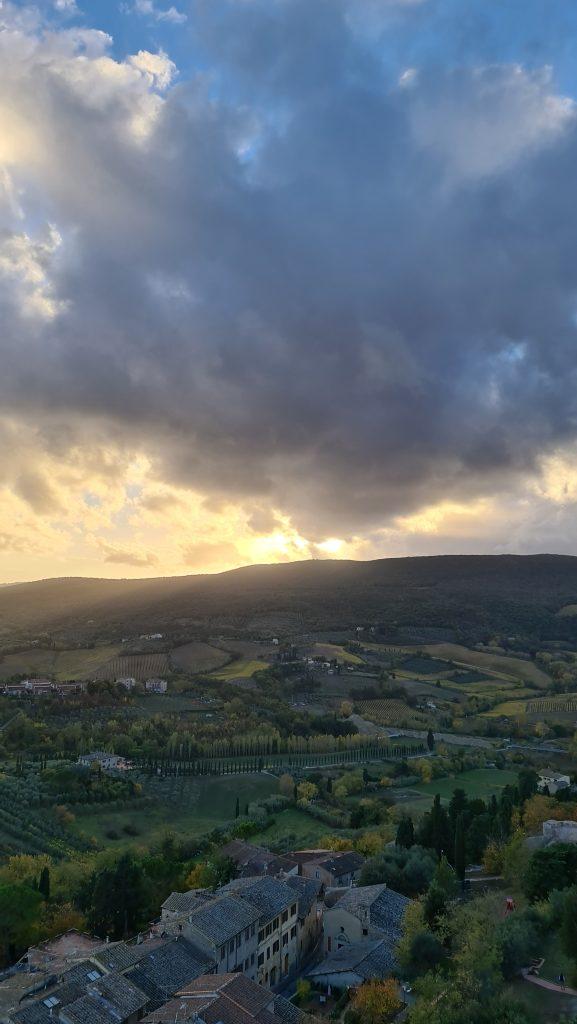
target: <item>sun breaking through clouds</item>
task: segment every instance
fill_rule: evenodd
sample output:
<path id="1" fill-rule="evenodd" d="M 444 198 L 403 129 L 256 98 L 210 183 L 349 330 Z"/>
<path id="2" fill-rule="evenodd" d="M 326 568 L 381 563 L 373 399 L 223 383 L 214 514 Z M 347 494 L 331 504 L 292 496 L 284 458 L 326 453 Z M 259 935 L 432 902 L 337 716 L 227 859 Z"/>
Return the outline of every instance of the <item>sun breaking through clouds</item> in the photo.
<path id="1" fill-rule="evenodd" d="M 574 551 L 577 539 L 577 202 L 576 11 L 563 1 L 493 4 L 447 0 L 191 0 L 173 4 L 3 3 L 0 8 L 0 581 L 52 575 L 146 575 L 218 570 L 253 561 L 464 551 Z"/>

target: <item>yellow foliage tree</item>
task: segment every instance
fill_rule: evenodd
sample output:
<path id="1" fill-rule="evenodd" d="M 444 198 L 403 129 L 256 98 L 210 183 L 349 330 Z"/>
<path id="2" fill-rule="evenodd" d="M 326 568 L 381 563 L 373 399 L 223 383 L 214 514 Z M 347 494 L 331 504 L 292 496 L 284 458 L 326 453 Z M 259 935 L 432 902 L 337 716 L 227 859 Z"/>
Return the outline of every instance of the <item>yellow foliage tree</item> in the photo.
<path id="1" fill-rule="evenodd" d="M 316 797 L 318 793 L 318 787 L 313 783 L 305 781 L 298 784 L 297 789 L 298 799 L 308 803 Z"/>
<path id="2" fill-rule="evenodd" d="M 367 832 L 356 841 L 355 845 L 356 851 L 368 858 L 375 856 L 383 850 L 385 842 L 384 837 L 378 832 Z"/>
<path id="3" fill-rule="evenodd" d="M 340 716 L 343 718 L 349 718 L 353 713 L 353 706 L 351 702 L 347 701 L 343 701 L 340 706 Z"/>
<path id="4" fill-rule="evenodd" d="M 398 983 L 394 979 L 390 978 L 383 981 L 374 979 L 361 986 L 357 991 L 352 1002 L 352 1009 L 365 1024 L 385 1024 L 398 1012 L 402 1005 Z"/>
<path id="5" fill-rule="evenodd" d="M 483 855 L 483 867 L 487 874 L 492 875 L 500 875 L 503 868 L 503 859 L 504 853 L 503 846 L 492 840 L 488 844 Z"/>
<path id="6" fill-rule="evenodd" d="M 345 852 L 353 849 L 353 840 L 331 835 L 329 835 L 322 838 L 320 841 L 322 848 L 336 852 Z"/>
<path id="7" fill-rule="evenodd" d="M 428 930 L 428 926 L 425 919 L 424 905 L 422 901 L 413 899 L 404 912 L 402 924 L 402 935 L 397 945 L 397 956 L 401 966 L 408 966 L 411 962 L 411 949 L 414 938 L 422 932 Z"/>
<path id="8" fill-rule="evenodd" d="M 37 855 L 19 854 L 9 857 L 5 864 L 0 867 L 0 881 L 7 884 L 16 884 L 24 882 L 29 882 L 38 878 L 42 869 L 46 867 L 50 869 L 52 866 L 52 862 L 49 856 L 44 854 Z"/>
<path id="9" fill-rule="evenodd" d="M 82 932 L 87 930 L 87 921 L 83 914 L 69 903 L 66 903 L 55 906 L 47 905 L 41 920 L 40 929 L 41 933 L 45 939 L 49 939 L 68 931 L 72 929 Z"/>
<path id="10" fill-rule="evenodd" d="M 210 867 L 207 863 L 199 862 L 190 872 L 185 881 L 186 889 L 198 889 L 207 888 L 212 885 L 213 878 L 213 874 Z"/>
<path id="11" fill-rule="evenodd" d="M 541 831 L 541 827 L 544 821 L 551 819 L 561 820 L 566 819 L 571 816 L 567 806 L 559 803 L 552 797 L 540 794 L 536 794 L 525 802 L 523 817 L 525 828 L 529 834 L 534 834 Z"/>
<path id="12" fill-rule="evenodd" d="M 283 773 L 279 779 L 279 792 L 285 797 L 292 798 L 294 794 L 294 779 L 289 773 Z"/>

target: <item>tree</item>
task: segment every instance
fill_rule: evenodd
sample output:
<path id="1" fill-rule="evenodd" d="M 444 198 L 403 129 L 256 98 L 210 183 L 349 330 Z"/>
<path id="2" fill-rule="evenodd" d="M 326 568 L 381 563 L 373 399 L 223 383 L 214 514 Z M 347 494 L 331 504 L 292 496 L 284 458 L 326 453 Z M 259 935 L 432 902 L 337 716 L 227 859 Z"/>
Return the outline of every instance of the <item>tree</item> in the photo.
<path id="1" fill-rule="evenodd" d="M 434 932 L 439 928 L 440 924 L 446 913 L 447 909 L 447 895 L 444 889 L 437 883 L 433 881 L 426 895 L 424 903 L 424 912 L 425 920 L 430 930 Z"/>
<path id="2" fill-rule="evenodd" d="M 384 1024 L 394 1016 L 400 1009 L 402 1005 L 398 983 L 394 979 L 390 978 L 383 981 L 375 980 L 368 981 L 358 989 L 353 999 L 351 1008 L 356 1017 L 365 1024 Z"/>
<path id="3" fill-rule="evenodd" d="M 432 752 L 435 746 L 435 740 L 433 731 L 429 728 L 427 735 L 427 745 L 428 749 Z"/>
<path id="4" fill-rule="evenodd" d="M 414 845 L 415 841 L 414 827 L 412 818 L 407 815 L 403 815 L 400 820 L 398 825 L 395 842 L 397 846 L 406 848 L 408 849 Z"/>
<path id="5" fill-rule="evenodd" d="M 347 701 L 343 701 L 340 706 L 340 716 L 345 719 L 348 719 L 353 713 L 353 706 L 351 702 Z"/>
<path id="6" fill-rule="evenodd" d="M 280 794 L 290 799 L 294 798 L 295 783 L 293 777 L 287 773 L 283 773 L 279 779 L 279 790 Z"/>
<path id="7" fill-rule="evenodd" d="M 567 844 L 554 844 L 549 847 L 536 851 L 531 857 L 523 881 L 523 890 L 531 902 L 546 899 L 553 889 L 563 889 L 568 888 L 577 882 L 577 847 Z"/>
<path id="8" fill-rule="evenodd" d="M 560 931 L 562 943 L 565 951 L 574 961 L 577 960 L 577 886 L 574 886 L 566 891 Z"/>
<path id="9" fill-rule="evenodd" d="M 236 800 L 235 811 L 235 819 L 237 819 L 240 815 L 240 800 L 238 796 L 237 796 Z"/>
<path id="10" fill-rule="evenodd" d="M 462 811 L 457 818 L 455 829 L 454 863 L 457 876 L 460 881 L 464 881 L 466 868 L 466 852 L 465 841 L 464 816 Z"/>
<path id="11" fill-rule="evenodd" d="M 107 935 L 115 939 L 125 937 L 138 929 L 146 904 L 147 897 L 142 868 L 130 852 L 122 855 L 114 866 L 102 868 L 91 875 L 80 896 L 80 908 L 86 912 L 90 930 L 101 936 Z"/>
<path id="12" fill-rule="evenodd" d="M 20 951 L 24 949 L 34 941 L 43 901 L 39 893 L 25 884 L 0 884 L 0 919 L 2 926 L 0 941 L 0 946 L 3 950 L 4 963 L 10 963 Z"/>
<path id="13" fill-rule="evenodd" d="M 518 789 L 520 802 L 523 803 L 537 792 L 539 777 L 537 773 L 534 769 L 526 767 L 520 770 L 518 776 Z"/>
<path id="14" fill-rule="evenodd" d="M 447 812 L 441 804 L 440 794 L 437 794 L 434 799 L 432 809 L 424 817 L 418 832 L 418 841 L 420 845 L 434 849 L 439 858 L 443 852 L 449 852 L 452 857 L 451 829 Z"/>
<path id="15" fill-rule="evenodd" d="M 488 844 L 483 855 L 483 865 L 484 869 L 488 875 L 500 875 L 503 869 L 504 847 L 492 839 Z"/>
<path id="16" fill-rule="evenodd" d="M 39 877 L 38 890 L 45 900 L 48 901 L 50 897 L 50 871 L 48 866 L 44 866 L 42 869 Z"/>
<path id="17" fill-rule="evenodd" d="M 313 783 L 307 781 L 303 781 L 297 785 L 297 792 L 299 800 L 308 803 L 314 799 L 318 794 L 318 787 Z"/>

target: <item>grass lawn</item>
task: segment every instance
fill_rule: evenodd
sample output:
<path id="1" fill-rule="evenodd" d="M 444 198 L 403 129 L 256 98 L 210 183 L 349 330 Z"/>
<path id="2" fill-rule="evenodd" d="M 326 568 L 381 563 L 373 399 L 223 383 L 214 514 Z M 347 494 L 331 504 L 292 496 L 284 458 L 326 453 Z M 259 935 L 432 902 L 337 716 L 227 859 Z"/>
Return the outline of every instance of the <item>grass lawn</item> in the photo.
<path id="1" fill-rule="evenodd" d="M 476 769 L 453 776 L 436 779 L 429 783 L 419 783 L 410 788 L 432 799 L 438 792 L 442 799 L 447 801 L 451 799 L 454 790 L 458 788 L 464 789 L 469 797 L 487 799 L 493 794 L 498 796 L 501 790 L 507 785 L 515 785 L 517 781 L 517 773 L 513 771 L 496 769 Z"/>
<path id="2" fill-rule="evenodd" d="M 318 643 L 313 646 L 312 657 L 323 657 L 329 660 L 335 659 L 339 662 L 355 665 L 361 665 L 364 663 L 361 657 L 348 651 L 343 647 L 339 645 L 328 643 Z"/>
<path id="3" fill-rule="evenodd" d="M 104 808 L 85 815 L 79 815 L 71 827 L 77 833 L 81 832 L 89 837 L 94 836 L 100 846 L 143 845 L 147 846 L 159 840 L 167 830 L 183 835 L 200 835 L 223 823 L 234 819 L 237 796 L 243 811 L 246 803 L 278 793 L 278 781 L 274 777 L 263 774 L 248 774 L 234 776 L 169 778 L 163 779 L 149 778 L 144 783 L 144 795 L 156 797 L 154 806 L 134 810 L 108 811 Z M 140 835 L 133 837 L 123 834 L 123 828 L 127 824 L 135 827 Z M 111 830 L 117 831 L 120 839 L 110 839 L 105 834 Z"/>
<path id="4" fill-rule="evenodd" d="M 249 841 L 267 846 L 276 846 L 286 841 L 286 849 L 314 847 L 319 839 L 330 834 L 337 834 L 341 831 L 314 819 L 297 808 L 290 808 L 275 815 L 275 824 L 252 837 Z M 346 831 L 342 835 L 349 835 Z"/>
<path id="5" fill-rule="evenodd" d="M 260 660 L 252 659 L 240 659 L 218 670 L 209 674 L 213 677 L 226 681 L 230 679 L 241 678 L 250 678 L 257 672 L 269 667 L 268 663 Z"/>
<path id="6" fill-rule="evenodd" d="M 493 676 L 501 676 L 508 678 L 520 679 L 542 688 L 548 688 L 551 684 L 551 678 L 531 661 L 485 652 L 471 650 L 458 644 L 443 643 L 439 644 L 421 646 L 419 649 L 437 657 L 453 661 L 458 666 L 472 667 L 486 670 Z"/>

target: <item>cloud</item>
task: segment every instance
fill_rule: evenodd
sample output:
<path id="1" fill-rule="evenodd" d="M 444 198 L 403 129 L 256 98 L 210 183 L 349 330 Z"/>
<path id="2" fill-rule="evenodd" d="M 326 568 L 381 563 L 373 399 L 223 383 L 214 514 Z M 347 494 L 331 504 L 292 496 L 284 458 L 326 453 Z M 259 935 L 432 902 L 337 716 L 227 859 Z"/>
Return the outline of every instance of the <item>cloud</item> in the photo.
<path id="1" fill-rule="evenodd" d="M 135 0 L 132 10 L 136 13 L 157 22 L 164 22 L 177 25 L 187 22 L 187 16 L 172 5 L 167 8 L 160 8 L 151 0 Z"/>
<path id="2" fill-rule="evenodd" d="M 439 506 L 469 506 L 498 494 L 506 509 L 541 476 L 543 460 L 577 442 L 576 243 L 575 167 L 577 135 L 574 101 L 553 70 L 526 66 L 516 57 L 458 64 L 428 57 L 444 2 L 397 5 L 377 35 L 360 31 L 346 0 L 211 1 L 199 3 L 192 31 L 198 71 L 179 76 L 168 54 L 143 51 L 118 59 L 107 35 L 96 28 L 48 31 L 7 5 L 0 35 L 0 113 L 6 126 L 0 145 L 6 185 L 0 190 L 0 404 L 11 420 L 30 429 L 58 484 L 50 482 L 69 525 L 77 506 L 61 499 L 75 488 L 94 490 L 87 460 L 109 452 L 109 477 L 100 472 L 103 506 L 83 510 L 90 534 L 107 530 L 117 514 L 155 531 L 163 495 L 196 496 L 173 511 L 183 532 L 187 515 L 220 522 L 223 532 L 207 551 L 215 560 L 275 551 L 279 557 L 299 557 L 334 539 L 347 551 L 399 543 L 446 543 L 444 533 L 411 529 L 412 518 Z M 31 507 L 48 508 L 37 482 L 47 470 L 28 454 L 33 479 L 10 468 L 9 487 Z M 134 548 L 119 528 L 118 550 L 134 568 L 148 566 L 146 536 Z M 123 489 L 137 460 L 142 460 L 143 503 L 124 504 Z M 176 542 L 186 559 L 206 557 L 185 541 Z M 220 508 L 228 512 L 243 540 L 237 544 Z M 538 5 L 529 0 L 527 16 L 534 26 Z M 533 508 L 552 506 L 532 491 Z M 401 33 L 409 24 L 421 46 Z M 443 516 L 456 531 L 458 517 Z M 74 483 L 59 479 L 66 467 Z"/>
<path id="3" fill-rule="evenodd" d="M 124 548 L 98 540 L 98 546 L 104 557 L 104 561 L 107 563 L 127 565 L 138 568 L 145 567 L 154 567 L 158 566 L 158 559 L 153 553 L 131 550 Z"/>
<path id="4" fill-rule="evenodd" d="M 224 565 L 236 566 L 241 563 L 238 550 L 234 544 L 229 542 L 205 542 L 201 541 L 187 545 L 183 550 L 183 560 L 184 564 L 197 570 L 201 570 L 213 566 L 220 568 Z"/>

